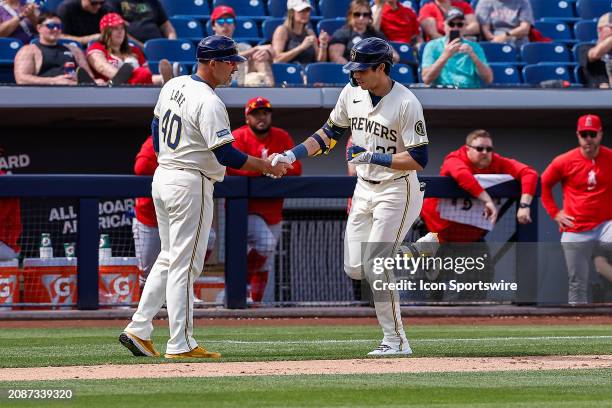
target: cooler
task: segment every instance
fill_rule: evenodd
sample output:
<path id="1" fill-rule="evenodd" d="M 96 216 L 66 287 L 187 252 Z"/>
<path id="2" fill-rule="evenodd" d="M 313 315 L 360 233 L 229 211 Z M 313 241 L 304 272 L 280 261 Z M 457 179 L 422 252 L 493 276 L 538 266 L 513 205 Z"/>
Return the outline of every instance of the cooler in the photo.
<path id="1" fill-rule="evenodd" d="M 24 289 L 22 302 L 35 304 L 38 303 L 47 305 L 36 306 L 31 304 L 25 308 L 40 307 L 64 308 L 70 308 L 76 305 L 77 293 L 76 284 L 77 262 L 76 258 L 26 258 L 23 263 Z"/>
<path id="2" fill-rule="evenodd" d="M 16 260 L 4 261 L 0 262 L 0 310 L 12 309 L 16 306 L 7 306 L 16 303 L 20 302 L 20 296 L 19 279 L 21 272 L 18 266 L 18 261 Z"/>
<path id="3" fill-rule="evenodd" d="M 206 277 L 200 277 L 195 280 L 194 285 L 194 296 L 205 302 L 218 303 L 223 303 L 225 291 L 225 283 L 223 277 L 211 276 Z"/>
<path id="4" fill-rule="evenodd" d="M 112 305 L 119 304 L 128 305 L 140 301 L 139 271 L 137 258 L 133 257 L 111 257 L 100 259 L 99 276 L 99 300 L 101 305 Z"/>

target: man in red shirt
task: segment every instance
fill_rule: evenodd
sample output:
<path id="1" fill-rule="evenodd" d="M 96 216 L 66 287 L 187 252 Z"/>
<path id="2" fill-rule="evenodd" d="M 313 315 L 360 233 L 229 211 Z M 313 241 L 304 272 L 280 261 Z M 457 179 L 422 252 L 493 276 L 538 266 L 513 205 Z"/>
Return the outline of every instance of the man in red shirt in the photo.
<path id="1" fill-rule="evenodd" d="M 15 259 L 20 251 L 20 247 L 17 242 L 22 231 L 20 207 L 20 200 L 16 198 L 0 198 L 0 261 Z M 0 176 L 5 175 L 4 171 L 0 169 Z"/>
<path id="2" fill-rule="evenodd" d="M 262 301 L 268 280 L 269 273 L 273 266 L 273 257 L 281 231 L 283 199 L 250 199 L 248 205 L 248 230 L 247 234 L 248 250 L 247 258 L 250 295 L 254 302 Z M 235 139 L 234 144 L 235 148 L 247 154 L 264 159 L 274 153 L 281 153 L 294 147 L 293 139 L 285 130 L 271 126 L 272 120 L 272 107 L 269 101 L 261 96 L 249 100 L 245 107 L 246 124 L 232 132 Z M 227 167 L 227 175 L 257 177 L 262 175 L 259 173 L 234 169 Z M 299 161 L 293 163 L 293 169 L 287 171 L 287 175 L 301 176 L 301 165 Z"/>
<path id="3" fill-rule="evenodd" d="M 456 8 L 462 11 L 465 17 L 465 27 L 462 33 L 466 36 L 477 36 L 480 32 L 480 27 L 473 9 L 468 2 L 457 0 L 434 0 L 423 5 L 419 12 L 418 20 L 421 26 L 426 42 L 438 38 L 445 35 L 444 22 L 446 13 L 452 8 Z"/>
<path id="4" fill-rule="evenodd" d="M 403 5 L 397 0 L 376 0 L 373 9 L 373 25 L 377 30 L 382 31 L 389 41 L 394 41 L 413 44 L 421 42 L 419 36 L 419 25 L 416 13 L 410 8 Z"/>
<path id="5" fill-rule="evenodd" d="M 569 284 L 568 301 L 572 304 L 588 303 L 588 287 L 590 262 L 596 242 L 612 243 L 612 150 L 601 145 L 603 130 L 600 118 L 595 115 L 587 114 L 578 119 L 577 131 L 578 147 L 556 157 L 542 174 L 542 203 L 547 212 L 557 223 L 562 233 L 561 239 L 568 269 Z M 563 200 L 563 208 L 559 209 L 552 194 L 552 189 L 558 182 L 562 182 Z"/>

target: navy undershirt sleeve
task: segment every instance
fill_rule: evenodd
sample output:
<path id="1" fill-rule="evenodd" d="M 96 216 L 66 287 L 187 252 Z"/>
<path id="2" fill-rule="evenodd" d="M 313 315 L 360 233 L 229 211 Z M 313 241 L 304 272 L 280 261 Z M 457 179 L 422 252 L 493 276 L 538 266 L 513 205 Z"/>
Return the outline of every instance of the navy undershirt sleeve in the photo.
<path id="1" fill-rule="evenodd" d="M 213 152 L 219 163 L 225 166 L 230 167 L 236 169 L 240 169 L 247 162 L 248 156 L 242 152 L 238 150 L 233 147 L 232 143 L 226 143 L 214 149 Z"/>
<path id="2" fill-rule="evenodd" d="M 416 146 L 418 147 L 409 148 L 408 151 L 412 158 L 423 168 L 425 168 L 427 164 L 428 160 L 428 149 L 427 144 L 423 144 L 425 145 Z"/>

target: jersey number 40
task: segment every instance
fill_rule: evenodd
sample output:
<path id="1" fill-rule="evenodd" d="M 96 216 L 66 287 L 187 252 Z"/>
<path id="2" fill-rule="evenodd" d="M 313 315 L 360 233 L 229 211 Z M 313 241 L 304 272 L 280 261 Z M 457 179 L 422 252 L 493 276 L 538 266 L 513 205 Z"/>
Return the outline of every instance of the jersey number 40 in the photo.
<path id="1" fill-rule="evenodd" d="M 167 144 L 170 149 L 175 150 L 179 144 L 181 135 L 182 127 L 182 121 L 180 116 L 173 114 L 171 110 L 167 110 L 162 119 L 161 133 L 163 134 L 163 142 Z"/>

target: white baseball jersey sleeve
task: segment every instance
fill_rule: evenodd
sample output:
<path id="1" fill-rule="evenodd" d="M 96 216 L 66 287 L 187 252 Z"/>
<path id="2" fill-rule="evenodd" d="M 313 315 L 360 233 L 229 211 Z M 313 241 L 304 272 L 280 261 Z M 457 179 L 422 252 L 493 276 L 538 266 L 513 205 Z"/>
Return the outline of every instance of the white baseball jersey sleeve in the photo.
<path id="1" fill-rule="evenodd" d="M 424 118 L 421 104 L 411 91 L 399 83 L 395 82 L 391 91 L 380 100 L 377 105 L 373 106 L 369 92 L 359 87 L 354 87 L 349 84 L 342 90 L 336 105 L 330 116 L 330 121 L 337 126 L 350 128 L 352 135 L 353 144 L 363 147 L 369 151 L 390 154 L 402 153 L 408 149 L 428 143 Z M 407 175 L 411 171 L 402 171 L 372 164 L 357 166 L 357 175 L 362 178 L 373 181 L 384 181 Z"/>
<path id="2" fill-rule="evenodd" d="M 154 112 L 155 116 L 159 118 L 159 150 L 158 161 L 160 166 L 167 169 L 192 169 L 200 171 L 208 177 L 216 181 L 222 181 L 226 170 L 217 160 L 212 150 L 226 143 L 231 143 L 234 139 L 230 130 L 229 118 L 224 104 L 211 87 L 202 81 L 187 75 L 174 78 L 164 85 L 160 93 Z"/>

